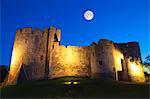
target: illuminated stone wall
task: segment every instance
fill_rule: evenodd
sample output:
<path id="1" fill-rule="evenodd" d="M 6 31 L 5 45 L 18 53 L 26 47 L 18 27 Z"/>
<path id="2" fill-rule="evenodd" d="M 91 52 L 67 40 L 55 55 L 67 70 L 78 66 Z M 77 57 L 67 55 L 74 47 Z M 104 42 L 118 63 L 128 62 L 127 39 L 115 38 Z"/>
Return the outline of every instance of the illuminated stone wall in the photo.
<path id="1" fill-rule="evenodd" d="M 20 72 L 20 70 L 22 63 L 23 56 L 25 52 L 26 48 L 27 47 L 23 44 L 24 42 L 24 40 L 22 40 L 23 36 L 24 35 L 19 35 L 22 34 L 21 31 L 22 30 L 17 30 L 16 33 L 15 42 L 14 43 L 13 50 L 12 54 L 11 61 L 10 69 L 7 82 L 8 86 L 10 84 L 16 84 L 17 82 L 18 76 Z"/>
<path id="2" fill-rule="evenodd" d="M 128 80 L 135 82 L 145 82 L 145 78 L 143 69 L 141 63 L 142 59 L 141 61 L 141 56 L 139 44 L 138 42 L 129 42 L 127 43 L 116 43 L 115 46 L 123 55 L 125 63 L 126 66 L 124 66 L 125 68 L 123 71 L 125 75 L 123 76 L 127 76 L 125 77 L 129 79 Z M 114 59 L 116 59 L 115 57 Z M 126 74 L 125 72 L 126 70 Z"/>
<path id="3" fill-rule="evenodd" d="M 141 65 L 140 60 L 136 58 L 130 58 L 132 57 L 126 59 L 128 68 L 128 72 L 131 79 L 131 81 L 136 82 L 145 82 L 144 70 L 143 69 Z"/>
<path id="4" fill-rule="evenodd" d="M 117 78 L 117 71 L 122 71 L 122 68 L 121 59 L 124 59 L 124 57 L 122 53 L 115 47 L 113 42 L 105 39 L 101 39 L 98 44 L 94 43 L 92 43 L 91 47 L 90 45 L 91 49 L 91 52 L 90 50 L 91 55 L 90 62 L 91 67 L 91 71 L 92 77 L 99 77 L 97 78 L 101 77 L 105 79 L 109 78 L 110 80 L 110 78 L 115 79 L 115 75 Z"/>
<path id="5" fill-rule="evenodd" d="M 26 74 L 25 76 L 27 80 L 38 79 L 43 79 L 44 77 L 45 69 L 44 65 L 45 66 L 46 49 L 46 45 L 47 35 L 49 33 L 42 32 L 41 30 L 37 29 L 32 30 L 32 28 L 22 28 L 24 29 L 17 30 L 15 39 L 14 44 L 12 56 L 10 70 L 8 79 L 7 83 L 10 84 L 15 84 L 17 83 L 20 72 L 21 65 L 22 66 L 23 66 L 25 74 Z"/>
<path id="6" fill-rule="evenodd" d="M 141 56 L 139 46 L 140 45 L 136 42 L 122 43 L 114 43 L 111 41 L 105 39 L 101 39 L 98 43 L 94 43 L 94 42 L 89 46 L 84 46 L 80 47 L 76 46 L 68 46 L 66 47 L 60 44 L 61 39 L 61 35 L 60 30 L 54 27 L 50 27 L 52 28 L 45 28 L 44 31 L 43 31 L 39 29 L 25 28 L 17 30 L 15 39 L 14 44 L 12 55 L 10 70 L 7 82 L 7 84 L 16 84 L 18 80 L 22 80 L 24 78 L 20 77 L 20 73 L 24 72 L 24 76 L 27 80 L 31 80 L 53 78 L 68 76 L 78 76 L 95 78 L 101 78 L 101 77 L 106 79 L 109 78 L 119 80 L 119 77 L 122 77 L 124 81 L 125 80 L 129 80 L 137 82 L 144 82 L 145 80 L 144 74 L 143 70 L 141 66 Z M 131 57 L 134 59 L 134 62 L 129 61 Z"/>
<path id="7" fill-rule="evenodd" d="M 127 53 L 128 58 L 126 59 L 128 70 L 129 75 L 131 79 L 131 81 L 138 82 L 145 82 L 145 77 L 143 68 L 141 64 L 142 63 L 140 50 L 139 43 L 137 42 L 131 42 L 127 43 L 128 45 L 128 51 L 127 49 L 128 55 Z"/>
<path id="8" fill-rule="evenodd" d="M 116 80 L 119 80 L 118 75 L 118 71 L 125 71 L 123 69 L 123 65 L 127 65 L 123 63 L 122 64 L 121 60 L 124 60 L 124 56 L 123 55 L 118 49 L 114 48 L 113 51 L 113 57 L 114 65 L 113 63 L 115 70 L 115 74 Z M 126 78 L 127 77 L 122 77 L 122 78 Z M 127 74 L 125 75 L 127 76 Z"/>
<path id="9" fill-rule="evenodd" d="M 89 59 L 90 61 L 90 56 L 89 51 L 90 53 L 89 47 L 84 47 L 70 46 L 64 47 L 66 46 L 61 46 L 57 48 L 53 47 L 55 48 L 51 51 L 50 59 L 51 59 L 49 63 L 50 66 L 49 77 L 53 78 L 67 76 L 88 76 L 89 78 L 90 74 L 90 64 Z"/>
<path id="10" fill-rule="evenodd" d="M 26 76 L 29 80 L 34 79 L 43 79 L 44 77 L 45 66 L 46 48 L 47 33 L 43 33 L 42 31 L 38 29 L 34 29 L 31 33 L 26 34 L 24 38 L 27 39 L 27 40 L 25 44 L 26 46 L 27 44 L 27 50 L 24 52 L 26 52 L 23 57 L 23 63 L 25 67 L 24 68 L 26 72 Z M 23 34 L 25 34 L 24 32 Z"/>

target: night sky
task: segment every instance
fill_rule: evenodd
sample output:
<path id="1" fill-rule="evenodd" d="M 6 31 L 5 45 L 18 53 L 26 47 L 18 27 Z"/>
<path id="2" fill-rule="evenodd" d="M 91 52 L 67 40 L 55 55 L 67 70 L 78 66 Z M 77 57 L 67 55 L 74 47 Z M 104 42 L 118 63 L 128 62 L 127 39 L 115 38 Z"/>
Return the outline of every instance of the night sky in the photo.
<path id="1" fill-rule="evenodd" d="M 137 41 L 140 43 L 142 58 L 143 59 L 150 53 L 149 38 L 150 28 L 148 24 L 150 20 L 148 20 L 149 13 L 148 11 L 150 8 L 148 8 L 150 4 L 148 0 L 1 0 L 1 26 L 0 31 L 1 29 L 0 40 L 0 64 L 9 65 L 10 63 L 13 46 L 15 35 L 15 31 L 20 28 L 27 27 L 39 28 L 43 30 L 46 26 L 48 29 L 51 25 L 61 29 L 62 33 L 61 44 L 66 45 L 86 46 L 91 44 L 93 41 L 98 42 L 100 38 L 105 38 L 109 40 L 113 40 L 115 42 L 122 42 Z M 94 12 L 94 18 L 90 21 L 85 20 L 83 16 L 84 12 L 89 9 Z"/>

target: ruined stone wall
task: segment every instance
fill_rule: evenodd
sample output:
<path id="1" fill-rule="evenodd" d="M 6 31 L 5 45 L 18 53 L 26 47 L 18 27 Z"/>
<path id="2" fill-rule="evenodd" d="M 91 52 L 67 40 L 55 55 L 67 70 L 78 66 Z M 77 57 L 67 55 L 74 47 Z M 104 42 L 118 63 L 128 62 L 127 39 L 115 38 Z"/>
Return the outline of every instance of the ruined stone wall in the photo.
<path id="1" fill-rule="evenodd" d="M 140 61 L 142 61 L 141 58 L 141 56 L 139 44 L 138 42 L 128 42 L 128 55 L 135 58 L 139 58 Z"/>
<path id="2" fill-rule="evenodd" d="M 32 28 L 22 28 L 24 29 L 17 30 L 14 45 L 12 56 L 11 64 L 10 69 L 10 74 L 8 78 L 8 84 L 13 84 L 17 83 L 18 75 L 19 75 L 21 66 L 24 66 L 24 71 L 28 80 L 37 79 L 42 79 L 44 78 L 45 68 L 46 50 L 46 46 L 47 34 L 49 33 L 43 33 L 41 30 L 37 29 L 32 30 Z"/>
<path id="3" fill-rule="evenodd" d="M 145 79 L 144 70 L 143 70 L 141 62 L 142 62 L 141 57 L 140 49 L 139 44 L 140 43 L 134 42 L 129 42 L 128 45 L 128 53 L 126 57 L 126 61 L 128 69 L 128 72 L 131 79 L 131 81 L 138 82 L 145 82 Z"/>
<path id="4" fill-rule="evenodd" d="M 44 32 L 39 29 L 25 28 L 17 30 L 15 39 L 11 62 L 10 71 L 8 78 L 7 84 L 15 84 L 17 83 L 21 68 L 23 67 L 23 71 L 27 80 L 32 80 L 48 78 L 54 78 L 68 76 L 75 76 L 90 77 L 94 78 L 95 77 L 110 78 L 118 80 L 118 72 L 123 72 L 123 75 L 125 79 L 126 79 L 129 75 L 132 81 L 140 82 L 144 82 L 145 80 L 144 74 L 143 70 L 141 66 L 141 55 L 140 53 L 139 44 L 136 42 L 123 43 L 119 44 L 105 39 L 101 39 L 98 43 L 99 44 L 93 43 L 89 46 L 84 46 L 80 47 L 76 46 L 68 46 L 66 47 L 60 44 L 61 35 L 60 30 L 54 27 L 49 28 L 51 29 L 44 28 Z M 131 56 L 135 60 L 131 62 Z"/>
<path id="5" fill-rule="evenodd" d="M 123 71 L 122 65 L 123 65 L 121 62 L 121 60 L 124 60 L 124 56 L 123 53 L 121 53 L 118 49 L 114 48 L 113 51 L 113 56 L 115 69 L 117 71 Z"/>
<path id="6" fill-rule="evenodd" d="M 20 70 L 22 63 L 23 55 L 25 54 L 26 46 L 24 43 L 25 41 L 21 39 L 23 38 L 22 31 L 21 30 L 17 30 L 16 33 L 14 44 L 13 49 L 11 60 L 10 70 L 9 73 L 7 83 L 8 85 L 12 84 L 16 84 L 17 82 L 18 76 L 20 72 Z"/>
<path id="7" fill-rule="evenodd" d="M 131 57 L 127 58 L 126 59 L 128 69 L 128 71 L 131 81 L 136 82 L 145 82 L 145 78 L 144 71 L 141 65 L 141 61 L 139 59 Z"/>
<path id="8" fill-rule="evenodd" d="M 127 72 L 126 76 L 128 76 L 131 81 L 138 82 L 144 82 L 145 80 L 144 72 L 141 64 L 141 55 L 140 50 L 139 43 L 135 42 L 129 42 L 127 43 L 119 43 L 121 44 L 116 43 L 115 46 L 116 48 L 120 50 L 120 52 L 122 52 L 125 58 L 124 58 L 126 65 Z"/>
<path id="9" fill-rule="evenodd" d="M 92 43 L 90 47 L 90 59 L 91 73 L 91 77 L 94 78 L 99 78 L 100 74 L 102 69 L 101 70 L 101 65 L 100 65 L 98 60 L 100 59 L 98 59 L 99 57 L 98 58 L 99 54 L 98 56 L 99 52 L 98 47 L 96 43 Z"/>
<path id="10" fill-rule="evenodd" d="M 126 43 L 115 43 L 115 47 L 121 51 L 119 52 L 121 52 L 125 55 L 123 56 L 128 56 L 136 58 L 139 58 L 142 62 L 141 57 L 141 56 L 139 44 L 138 42 L 130 42 Z"/>
<path id="11" fill-rule="evenodd" d="M 46 47 L 47 33 L 43 33 L 42 31 L 38 29 L 34 29 L 31 33 L 25 34 L 27 33 L 22 33 L 26 36 L 23 38 L 27 39 L 25 44 L 27 45 L 27 50 L 24 52 L 26 52 L 23 58 L 23 63 L 26 67 L 25 66 L 25 71 L 27 72 L 26 74 L 30 76 L 28 76 L 29 80 L 36 79 L 42 79 L 44 78 L 45 68 L 46 51 Z"/>
<path id="12" fill-rule="evenodd" d="M 49 64 L 50 66 L 49 77 L 52 78 L 67 76 L 87 76 L 89 77 L 91 73 L 90 72 L 90 52 L 89 47 L 84 47 L 70 46 L 64 47 L 66 46 L 60 46 L 56 48 L 54 46 L 54 48 L 51 52 L 50 59 L 51 59 L 49 63 L 51 64 Z"/>
<path id="13" fill-rule="evenodd" d="M 97 59 L 98 59 L 97 61 L 100 67 L 101 76 L 105 78 L 110 78 L 114 79 L 115 78 L 115 74 L 114 67 L 115 69 L 114 62 L 114 58 L 113 51 L 114 47 L 113 42 L 109 41 L 105 39 L 101 39 L 98 44 Z"/>
<path id="14" fill-rule="evenodd" d="M 92 43 L 91 48 L 91 59 L 90 64 L 91 62 L 91 69 L 92 77 L 100 77 L 104 78 L 108 79 L 106 78 L 118 79 L 118 71 L 122 71 L 122 66 L 121 59 L 124 60 L 124 57 L 122 53 L 117 49 L 115 47 L 113 42 L 105 39 L 101 39 L 98 44 L 98 46 L 96 43 Z"/>

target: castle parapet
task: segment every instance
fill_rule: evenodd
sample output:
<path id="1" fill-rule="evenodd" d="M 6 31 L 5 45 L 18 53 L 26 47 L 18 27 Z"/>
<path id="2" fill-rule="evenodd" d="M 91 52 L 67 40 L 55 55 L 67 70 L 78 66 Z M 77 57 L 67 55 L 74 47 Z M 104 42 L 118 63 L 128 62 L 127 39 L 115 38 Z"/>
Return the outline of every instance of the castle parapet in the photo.
<path id="1" fill-rule="evenodd" d="M 22 33 L 32 33 L 32 28 L 30 27 L 26 27 L 22 29 Z"/>

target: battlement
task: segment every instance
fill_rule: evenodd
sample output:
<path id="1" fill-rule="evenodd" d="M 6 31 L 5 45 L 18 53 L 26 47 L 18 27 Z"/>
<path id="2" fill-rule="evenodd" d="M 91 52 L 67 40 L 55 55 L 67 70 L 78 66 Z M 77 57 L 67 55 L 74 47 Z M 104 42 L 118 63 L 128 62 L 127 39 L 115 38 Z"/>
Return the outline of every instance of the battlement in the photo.
<path id="1" fill-rule="evenodd" d="M 100 39 L 98 43 L 98 45 L 99 45 L 112 46 L 114 45 L 112 41 L 105 39 Z"/>
<path id="2" fill-rule="evenodd" d="M 27 35 L 29 34 L 32 35 L 30 34 L 35 35 L 42 34 L 44 32 L 42 30 L 38 28 L 34 28 L 34 29 L 31 27 L 26 27 L 16 30 L 16 34 L 19 35 Z"/>
<path id="3" fill-rule="evenodd" d="M 42 30 L 38 28 L 34 28 L 33 33 L 34 34 L 38 34 L 36 35 L 41 34 L 44 32 Z"/>
<path id="4" fill-rule="evenodd" d="M 21 29 L 22 33 L 32 33 L 32 27 L 26 27 Z"/>

